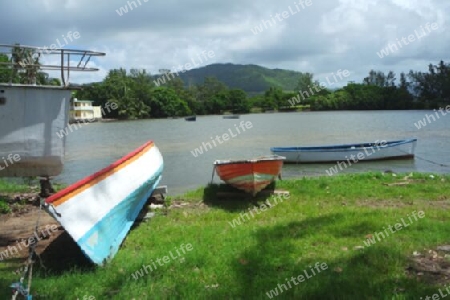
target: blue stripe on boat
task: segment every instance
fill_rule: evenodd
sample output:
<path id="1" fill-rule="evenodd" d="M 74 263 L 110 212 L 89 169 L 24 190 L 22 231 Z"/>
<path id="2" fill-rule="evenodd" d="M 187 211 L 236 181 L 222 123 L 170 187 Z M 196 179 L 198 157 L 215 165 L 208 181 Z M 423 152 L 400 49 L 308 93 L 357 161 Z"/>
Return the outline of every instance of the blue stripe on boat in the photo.
<path id="1" fill-rule="evenodd" d="M 76 241 L 87 257 L 97 264 L 102 264 L 107 260 L 116 254 L 121 244 L 147 200 L 160 182 L 163 168 L 163 163 L 156 173 L 156 175 L 152 177 L 143 184 L 126 198 L 117 205 L 82 237 Z M 104 237 L 105 241 L 95 241 L 100 237 Z M 119 232 L 114 229 L 119 229 Z"/>

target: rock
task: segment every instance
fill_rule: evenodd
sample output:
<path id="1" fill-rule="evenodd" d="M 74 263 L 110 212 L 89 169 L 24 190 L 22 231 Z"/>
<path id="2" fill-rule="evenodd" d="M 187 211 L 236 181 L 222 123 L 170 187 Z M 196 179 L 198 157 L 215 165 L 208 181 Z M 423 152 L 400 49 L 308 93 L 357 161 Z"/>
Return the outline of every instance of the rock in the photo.
<path id="1" fill-rule="evenodd" d="M 438 246 L 436 249 L 436 250 L 441 251 L 450 252 L 450 245 L 444 245 L 442 246 Z"/>
<path id="2" fill-rule="evenodd" d="M 162 204 L 155 204 L 151 203 L 149 206 L 150 209 L 161 209 L 165 206 Z"/>
<path id="3" fill-rule="evenodd" d="M 144 220 L 149 219 L 155 216 L 155 213 L 151 212 L 147 213 L 143 218 Z"/>

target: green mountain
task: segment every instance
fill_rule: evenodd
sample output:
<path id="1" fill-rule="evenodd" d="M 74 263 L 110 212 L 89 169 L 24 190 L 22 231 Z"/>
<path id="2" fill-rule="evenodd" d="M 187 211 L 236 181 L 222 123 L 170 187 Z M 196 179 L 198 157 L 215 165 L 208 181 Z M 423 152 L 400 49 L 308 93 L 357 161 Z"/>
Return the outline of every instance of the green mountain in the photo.
<path id="1" fill-rule="evenodd" d="M 190 85 L 203 83 L 205 77 L 212 76 L 216 77 L 218 80 L 224 83 L 230 88 L 238 88 L 243 90 L 250 94 L 262 93 L 272 86 L 281 88 L 285 91 L 293 91 L 297 86 L 299 78 L 302 73 L 290 70 L 276 69 L 270 69 L 256 65 L 239 65 L 228 63 L 226 64 L 212 64 L 196 69 L 192 69 L 183 73 L 179 73 L 181 79 L 185 82 L 186 86 Z"/>

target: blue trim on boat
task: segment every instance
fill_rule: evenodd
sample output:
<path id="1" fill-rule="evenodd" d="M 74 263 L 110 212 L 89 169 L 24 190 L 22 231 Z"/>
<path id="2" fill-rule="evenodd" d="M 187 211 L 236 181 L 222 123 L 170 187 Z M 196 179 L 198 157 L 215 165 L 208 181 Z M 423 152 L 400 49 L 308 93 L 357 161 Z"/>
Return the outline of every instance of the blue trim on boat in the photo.
<path id="1" fill-rule="evenodd" d="M 150 196 L 161 180 L 163 168 L 163 163 L 160 168 L 150 179 L 145 182 L 138 188 L 112 209 L 80 239 L 76 241 L 86 256 L 95 263 L 101 265 L 106 261 L 113 258 L 141 210 Z M 89 245 L 96 239 L 98 239 L 94 245 Z M 121 231 L 113 230 L 117 228 Z"/>
<path id="2" fill-rule="evenodd" d="M 398 146 L 404 144 L 415 142 L 418 140 L 415 138 L 411 139 L 392 141 L 387 141 L 385 145 L 381 147 L 381 141 L 378 143 L 371 142 L 371 143 L 346 144 L 338 145 L 314 146 L 298 147 L 273 147 L 269 149 L 274 153 L 279 152 L 295 152 L 299 151 L 310 152 L 332 152 L 337 150 L 340 151 L 354 151 L 358 149 L 362 149 L 370 147 L 379 147 L 384 148 Z"/>

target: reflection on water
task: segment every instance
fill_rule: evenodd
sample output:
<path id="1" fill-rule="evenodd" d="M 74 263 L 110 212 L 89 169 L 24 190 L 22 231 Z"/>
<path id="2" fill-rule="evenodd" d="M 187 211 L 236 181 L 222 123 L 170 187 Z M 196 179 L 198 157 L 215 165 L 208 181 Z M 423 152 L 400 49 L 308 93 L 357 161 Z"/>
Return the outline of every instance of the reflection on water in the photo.
<path id="1" fill-rule="evenodd" d="M 346 111 L 337 112 L 278 113 L 242 115 L 240 119 L 224 119 L 220 116 L 198 116 L 196 122 L 187 122 L 182 119 L 149 120 L 86 124 L 81 128 L 69 134 L 67 138 L 66 161 L 63 173 L 57 177 L 57 181 L 70 184 L 105 167 L 149 140 L 154 140 L 164 157 L 164 167 L 162 184 L 169 185 L 169 194 L 173 195 L 203 186 L 211 180 L 214 159 L 241 159 L 270 154 L 270 147 L 279 146 L 299 146 L 370 142 L 378 140 L 390 140 L 417 137 L 416 159 L 357 163 L 341 171 L 342 173 L 355 172 L 392 170 L 396 172 L 408 172 L 412 171 L 446 173 L 450 171 L 450 167 L 443 167 L 428 161 L 450 165 L 450 116 L 441 118 L 419 130 L 413 124 L 423 118 L 428 111 Z M 302 176 L 327 175 L 325 171 L 335 164 L 308 164 L 304 165 L 284 165 L 283 170 L 283 178 L 289 178 Z M 191 151 L 230 131 L 236 133 L 236 126 L 249 120 L 253 127 L 229 139 L 196 157 L 192 155 Z"/>

